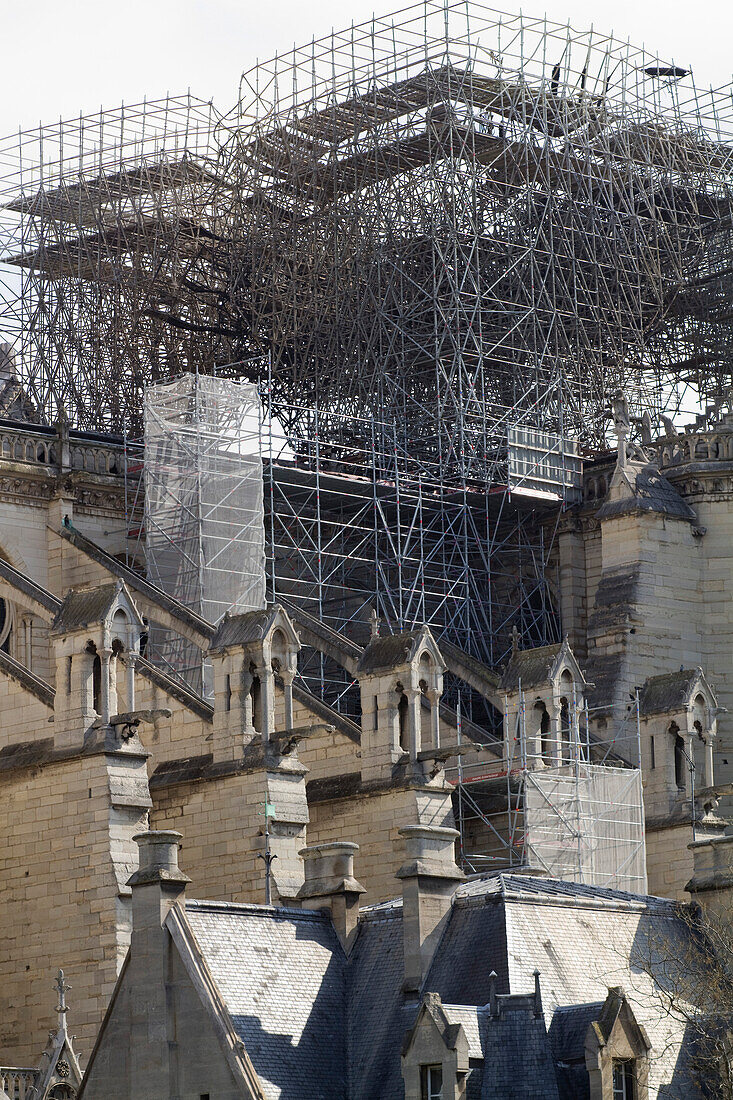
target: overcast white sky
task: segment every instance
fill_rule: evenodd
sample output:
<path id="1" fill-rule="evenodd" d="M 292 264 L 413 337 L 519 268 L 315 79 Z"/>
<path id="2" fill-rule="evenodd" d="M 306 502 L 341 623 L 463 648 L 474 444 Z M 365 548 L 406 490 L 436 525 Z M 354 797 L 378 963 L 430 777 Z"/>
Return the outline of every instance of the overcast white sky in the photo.
<path id="1" fill-rule="evenodd" d="M 374 11 L 383 16 L 403 6 L 398 0 L 385 0 L 376 8 L 373 0 L 128 0 L 2 0 L 3 60 L 0 69 L 0 135 L 25 127 L 115 106 L 188 90 L 226 110 L 233 105 L 240 73 L 256 61 L 339 28 L 370 18 Z M 496 3 L 498 9 L 540 16 L 586 29 L 590 24 L 694 70 L 697 86 L 728 83 L 733 72 L 733 3 L 729 0 L 531 0 L 513 3 Z"/>

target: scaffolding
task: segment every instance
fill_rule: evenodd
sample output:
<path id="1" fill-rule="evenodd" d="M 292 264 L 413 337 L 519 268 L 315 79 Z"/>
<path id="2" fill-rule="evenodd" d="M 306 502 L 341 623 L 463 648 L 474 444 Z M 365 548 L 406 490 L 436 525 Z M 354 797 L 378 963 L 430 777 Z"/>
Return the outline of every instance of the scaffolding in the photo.
<path id="1" fill-rule="evenodd" d="M 666 414 L 722 401 L 733 383 L 730 301 L 733 296 L 733 101 L 730 88 L 703 90 L 691 73 L 601 33 L 498 12 L 467 0 L 426 0 L 266 60 L 243 74 L 230 111 L 188 96 L 152 101 L 19 133 L 0 144 L 1 339 L 13 345 L 20 379 L 41 420 L 52 421 L 62 409 L 77 427 L 124 433 L 127 445 L 142 438 L 145 387 L 183 373 L 256 384 L 262 405 L 267 595 L 288 598 L 358 641 L 366 640 L 368 609 L 376 604 L 387 630 L 428 622 L 437 634 L 494 667 L 507 655 L 514 625 L 526 647 L 558 640 L 559 625 L 548 566 L 558 505 L 575 499 L 582 460 L 606 446 L 609 397 L 623 388 L 633 413 Z M 356 707 L 355 690 L 319 653 L 303 655 L 308 683 L 341 709 Z M 476 718 L 482 702 L 447 678 L 447 697 Z M 137 519 L 131 525 L 131 556 L 140 537 Z"/>
<path id="2" fill-rule="evenodd" d="M 145 386 L 185 372 L 252 382 L 291 456 L 269 474 L 270 590 L 307 590 L 310 606 L 340 628 L 363 630 L 356 607 L 374 601 L 395 630 L 421 618 L 492 665 L 506 653 L 510 626 L 517 625 L 527 646 L 558 636 L 542 528 L 545 474 L 561 457 L 571 495 L 579 461 L 606 443 L 608 396 L 622 386 L 635 409 L 672 415 L 682 402 L 718 401 L 732 383 L 729 312 L 733 103 L 729 89 L 703 93 L 691 75 L 614 38 L 453 0 L 427 0 L 265 61 L 243 74 L 234 107 L 226 112 L 189 95 L 142 103 L 19 133 L 0 144 L 0 265 L 3 338 L 13 345 L 21 381 L 40 418 L 50 422 L 62 408 L 76 426 L 141 438 Z M 535 458 L 515 466 L 517 441 Z M 303 514 L 291 515 L 296 490 L 305 502 Z M 321 481 L 343 474 L 319 500 Z"/>
<path id="3" fill-rule="evenodd" d="M 144 451 L 145 555 L 148 576 L 154 583 L 209 622 L 217 624 L 226 613 L 236 614 L 265 606 L 265 554 L 262 462 L 260 452 L 261 409 L 255 386 L 188 374 L 150 387 L 145 394 L 145 447 Z M 152 624 L 148 645 L 148 655 L 163 662 L 167 669 L 201 688 L 201 654 L 191 642 Z"/>
<path id="4" fill-rule="evenodd" d="M 5 337 L 18 344 L 24 380 L 40 412 L 50 418 L 63 406 L 81 428 L 140 426 L 144 384 L 183 370 L 206 373 L 227 363 L 272 362 L 272 393 L 287 433 L 307 437 L 313 407 L 367 418 L 375 408 L 410 425 L 414 452 L 442 461 L 445 477 L 493 479 L 495 462 L 505 462 L 506 428 L 518 420 L 593 444 L 605 436 L 600 416 L 617 386 L 652 410 L 673 408 L 690 385 L 702 399 L 731 384 L 728 314 L 733 110 L 729 89 L 701 90 L 692 75 L 611 37 L 452 0 L 425 2 L 294 49 L 243 73 L 235 107 L 226 113 L 190 96 L 147 102 L 14 135 L 0 147 Z M 296 404 L 309 410 L 285 420 Z"/>
<path id="5" fill-rule="evenodd" d="M 506 704 L 504 727 L 512 733 L 496 746 L 494 760 L 468 758 L 447 771 L 454 788 L 455 814 L 460 833 L 459 848 L 461 865 L 470 872 L 498 869 L 530 869 L 558 878 L 637 893 L 646 893 L 645 828 L 638 723 L 638 701 L 616 721 L 604 711 L 602 716 L 614 732 L 612 741 L 600 740 L 594 711 L 576 699 L 570 700 L 559 760 L 552 760 L 537 746 L 537 752 L 530 751 L 526 728 L 526 699 L 520 688 L 517 704 Z"/>

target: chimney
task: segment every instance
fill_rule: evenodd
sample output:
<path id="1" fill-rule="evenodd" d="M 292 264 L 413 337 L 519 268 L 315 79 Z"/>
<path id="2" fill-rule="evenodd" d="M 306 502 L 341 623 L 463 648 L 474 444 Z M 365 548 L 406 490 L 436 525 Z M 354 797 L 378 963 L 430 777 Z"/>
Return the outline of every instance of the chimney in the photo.
<path id="1" fill-rule="evenodd" d="M 178 868 L 178 850 L 182 834 L 174 831 L 150 831 L 134 836 L 139 848 L 139 868 L 127 882 L 132 890 L 132 930 L 128 969 L 129 1002 L 130 1006 L 131 1049 L 145 1052 L 145 1056 L 131 1060 L 131 1095 L 166 1098 L 170 1095 L 169 1066 L 167 985 L 168 979 L 168 935 L 163 926 L 167 914 L 184 892 L 189 879 Z"/>
<path id="2" fill-rule="evenodd" d="M 708 914 L 728 919 L 733 908 L 733 826 L 729 825 L 723 834 L 692 842 L 687 846 L 693 857 L 693 876 L 684 889 L 691 894 L 692 900 L 698 902 Z"/>
<path id="3" fill-rule="evenodd" d="M 457 884 L 465 878 L 454 860 L 454 845 L 459 833 L 456 829 L 433 826 L 415 825 L 402 828 L 399 832 L 405 840 L 407 859 L 396 875 L 402 880 L 403 894 L 403 934 L 405 974 L 403 988 L 406 992 L 417 992 L 425 979 L 436 947 L 450 911 L 452 897 Z"/>
<path id="4" fill-rule="evenodd" d="M 356 843 L 343 841 L 304 847 L 299 853 L 304 862 L 305 881 L 297 895 L 303 907 L 312 910 L 325 908 L 330 910 L 334 927 L 344 950 L 349 951 L 358 922 L 360 896 L 366 889 L 354 878 L 353 869 L 354 854 L 360 849 Z"/>

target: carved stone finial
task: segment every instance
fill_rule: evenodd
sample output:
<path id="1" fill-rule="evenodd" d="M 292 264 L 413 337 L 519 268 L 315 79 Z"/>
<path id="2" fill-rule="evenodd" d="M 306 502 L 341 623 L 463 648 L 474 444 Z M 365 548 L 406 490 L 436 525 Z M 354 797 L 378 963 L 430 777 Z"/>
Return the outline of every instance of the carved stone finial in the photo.
<path id="1" fill-rule="evenodd" d="M 519 633 L 516 624 L 512 628 L 512 651 L 515 655 L 519 649 Z"/>
<path id="2" fill-rule="evenodd" d="M 66 999 L 66 994 L 72 987 L 66 980 L 63 970 L 59 969 L 56 981 L 53 988 L 58 994 L 58 1003 L 56 1010 L 58 1014 L 59 1024 L 59 1031 L 66 1032 L 66 1014 L 68 1010 Z"/>
<path id="3" fill-rule="evenodd" d="M 370 614 L 370 620 L 371 640 L 375 639 L 379 637 L 380 619 L 376 609 L 372 607 Z"/>

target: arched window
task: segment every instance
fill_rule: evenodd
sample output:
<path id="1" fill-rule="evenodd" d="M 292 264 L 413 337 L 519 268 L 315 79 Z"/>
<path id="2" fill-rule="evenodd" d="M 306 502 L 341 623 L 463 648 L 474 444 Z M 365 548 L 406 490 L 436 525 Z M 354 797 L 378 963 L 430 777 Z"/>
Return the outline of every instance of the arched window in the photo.
<path id="1" fill-rule="evenodd" d="M 674 737 L 674 764 L 675 782 L 678 789 L 686 789 L 686 756 L 684 742 L 680 735 L 678 727 L 673 723 L 670 730 Z"/>
<path id="2" fill-rule="evenodd" d="M 409 713 L 408 700 L 402 685 L 398 683 L 396 689 L 399 695 L 398 704 L 399 746 L 404 751 L 409 753 L 408 711 Z"/>
<path id="3" fill-rule="evenodd" d="M 113 649 L 116 641 L 120 650 L 124 649 L 128 639 L 129 619 L 123 608 L 117 608 L 113 614 L 112 621 Z"/>
<path id="4" fill-rule="evenodd" d="M 428 683 L 424 678 L 419 681 L 421 696 L 420 702 L 421 704 L 420 712 L 421 736 L 423 742 L 423 746 L 428 743 L 431 735 L 431 704 L 428 695 Z"/>
<path id="5" fill-rule="evenodd" d="M 95 654 L 93 659 L 92 674 L 93 708 L 97 714 L 101 714 L 101 680 L 102 676 L 101 661 L 99 654 Z"/>
<path id="6" fill-rule="evenodd" d="M 540 700 L 536 703 L 534 708 L 536 719 L 539 725 L 540 745 L 540 750 L 543 763 L 548 764 L 552 763 L 552 748 L 550 732 L 550 716 L 545 703 Z"/>
<path id="7" fill-rule="evenodd" d="M 250 663 L 250 672 L 252 676 L 252 680 L 249 692 L 251 702 L 252 724 L 255 731 L 261 734 L 262 730 L 262 709 L 261 682 L 256 670 L 254 663 Z"/>
<path id="8" fill-rule="evenodd" d="M 271 642 L 271 662 L 273 670 L 278 673 L 285 669 L 287 665 L 287 642 L 282 630 L 275 630 L 272 635 Z"/>
<path id="9" fill-rule="evenodd" d="M 10 638 L 12 626 L 12 617 L 10 605 L 4 599 L 0 598 L 0 650 L 10 654 Z"/>
<path id="10" fill-rule="evenodd" d="M 570 720 L 570 716 L 569 705 L 567 697 L 563 696 L 560 700 L 560 720 L 562 757 L 563 763 L 569 763 L 571 759 Z"/>

